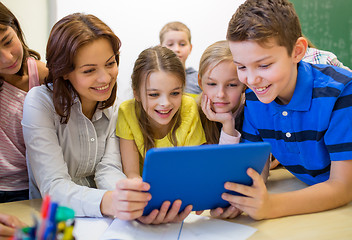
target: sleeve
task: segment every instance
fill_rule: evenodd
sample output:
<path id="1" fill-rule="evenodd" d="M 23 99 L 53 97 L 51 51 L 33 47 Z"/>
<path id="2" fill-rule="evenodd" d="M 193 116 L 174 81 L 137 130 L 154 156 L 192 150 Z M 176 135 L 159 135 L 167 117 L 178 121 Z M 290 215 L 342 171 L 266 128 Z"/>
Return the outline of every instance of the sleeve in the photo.
<path id="1" fill-rule="evenodd" d="M 184 100 L 186 104 L 183 105 L 182 108 L 187 111 L 183 111 L 182 118 L 185 118 L 183 122 L 185 127 L 189 129 L 184 129 L 185 134 L 186 132 L 185 140 L 183 145 L 186 146 L 192 146 L 201 145 L 207 142 L 206 141 L 204 130 L 200 119 L 200 118 L 197 105 L 195 101 L 192 97 L 186 96 L 184 96 Z"/>
<path id="2" fill-rule="evenodd" d="M 107 138 L 104 155 L 99 163 L 97 164 L 95 174 L 95 181 L 98 189 L 115 190 L 116 182 L 126 177 L 122 171 L 122 165 L 119 144 L 119 138 L 115 135 L 116 129 L 116 124 L 118 113 L 118 108 L 116 104 L 110 108 L 103 111 L 109 111 L 109 126 L 107 130 L 108 134 L 107 133 Z"/>
<path id="3" fill-rule="evenodd" d="M 118 114 L 116 126 L 116 135 L 121 138 L 129 140 L 133 140 L 134 138 L 131 128 L 128 121 L 128 114 L 132 107 L 133 107 L 132 104 L 128 104 L 132 101 L 130 100 L 128 100 L 120 104 L 120 106 L 118 112 Z M 130 117 L 130 121 L 132 120 Z"/>
<path id="4" fill-rule="evenodd" d="M 35 87 L 30 90 L 27 95 L 24 103 L 22 124 L 23 128 L 23 134 L 26 146 L 26 154 L 28 167 L 30 174 L 31 182 L 39 189 L 41 196 L 48 194 L 52 197 L 53 201 L 57 201 L 61 205 L 68 206 L 74 209 L 76 216 L 82 216 L 101 217 L 100 204 L 103 196 L 106 190 L 95 189 L 75 184 L 72 180 L 68 172 L 68 168 L 63 156 L 63 150 L 59 143 L 55 125 L 55 118 L 56 114 L 52 102 L 51 94 L 45 89 L 46 93 L 43 90 L 45 86 L 40 87 Z"/>
<path id="5" fill-rule="evenodd" d="M 232 136 L 226 133 L 225 133 L 222 129 L 220 134 L 219 143 L 220 145 L 231 144 L 236 144 L 240 142 L 241 137 L 241 133 L 239 132 L 235 129 L 235 136 Z"/>
<path id="6" fill-rule="evenodd" d="M 330 118 L 329 126 L 325 133 L 324 140 L 332 161 L 352 160 L 352 81 L 344 88 L 339 97 L 336 102 Z M 348 76 L 352 77 L 352 73 Z"/>

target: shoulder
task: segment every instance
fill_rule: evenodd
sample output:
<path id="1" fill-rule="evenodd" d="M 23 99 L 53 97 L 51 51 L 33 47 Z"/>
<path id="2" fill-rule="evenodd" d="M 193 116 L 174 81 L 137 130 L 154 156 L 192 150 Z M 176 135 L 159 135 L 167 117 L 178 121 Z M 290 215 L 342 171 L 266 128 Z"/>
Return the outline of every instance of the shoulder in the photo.
<path id="1" fill-rule="evenodd" d="M 119 107 L 119 110 L 124 112 L 126 111 L 130 111 L 132 107 L 133 109 L 135 104 L 135 99 L 128 99 L 130 100 L 126 100 L 121 103 Z"/>
<path id="2" fill-rule="evenodd" d="M 334 66 L 322 64 L 309 64 L 305 66 L 305 72 L 310 71 L 312 72 L 313 82 L 314 80 L 314 86 L 328 86 L 334 88 L 340 89 L 341 90 L 347 86 L 351 85 L 352 81 L 352 72 L 342 68 Z"/>
<path id="3" fill-rule="evenodd" d="M 185 94 L 182 97 L 182 109 L 180 110 L 186 110 L 188 109 L 193 110 L 198 108 L 198 106 L 195 99 L 192 97 Z"/>
<path id="4" fill-rule="evenodd" d="M 40 84 L 43 84 L 44 83 L 44 79 L 48 76 L 48 70 L 45 63 L 39 60 L 35 60 L 36 62 L 37 67 L 38 71 L 39 79 Z"/>
<path id="5" fill-rule="evenodd" d="M 192 123 L 193 122 L 199 119 L 200 120 L 198 109 L 198 106 L 195 100 L 191 97 L 187 95 L 183 95 L 182 98 L 181 110 L 180 115 L 181 113 L 182 124 Z"/>
<path id="6" fill-rule="evenodd" d="M 198 73 L 194 68 L 190 67 L 185 70 L 186 74 L 198 74 Z"/>
<path id="7" fill-rule="evenodd" d="M 29 90 L 26 96 L 26 98 L 46 99 L 50 99 L 52 102 L 52 93 L 51 93 L 46 85 L 42 85 L 34 87 L 33 88 Z"/>

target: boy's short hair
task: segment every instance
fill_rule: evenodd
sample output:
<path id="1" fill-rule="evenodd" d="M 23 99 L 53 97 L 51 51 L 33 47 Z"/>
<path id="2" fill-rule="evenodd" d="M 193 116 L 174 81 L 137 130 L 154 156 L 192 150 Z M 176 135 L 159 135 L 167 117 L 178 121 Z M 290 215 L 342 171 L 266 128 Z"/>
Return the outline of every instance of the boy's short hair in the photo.
<path id="1" fill-rule="evenodd" d="M 191 33 L 189 28 L 184 24 L 180 22 L 176 21 L 172 22 L 170 22 L 165 25 L 164 26 L 160 31 L 159 36 L 160 43 L 161 45 L 164 40 L 164 34 L 170 31 L 182 31 L 186 33 L 188 37 L 189 43 L 191 43 Z"/>
<path id="2" fill-rule="evenodd" d="M 302 36 L 301 28 L 298 16 L 292 3 L 287 0 L 246 0 L 237 10 L 230 20 L 227 33 L 227 39 L 230 41 L 240 41 L 253 40 L 262 45 L 265 45 L 269 38 L 275 38 L 279 46 L 285 46 L 290 57 L 294 46 L 298 38 Z"/>

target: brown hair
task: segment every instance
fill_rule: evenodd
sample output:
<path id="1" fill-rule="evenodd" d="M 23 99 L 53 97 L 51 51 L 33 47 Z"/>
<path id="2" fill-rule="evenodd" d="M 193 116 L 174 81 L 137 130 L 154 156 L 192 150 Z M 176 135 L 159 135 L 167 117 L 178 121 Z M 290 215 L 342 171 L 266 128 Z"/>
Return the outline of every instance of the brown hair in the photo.
<path id="1" fill-rule="evenodd" d="M 143 83 L 147 87 L 147 82 L 151 73 L 161 71 L 173 74 L 182 82 L 182 86 L 185 87 L 185 71 L 181 62 L 175 53 L 171 50 L 165 47 L 159 46 L 155 46 L 144 50 L 140 53 L 134 65 L 132 76 L 132 88 L 136 99 L 141 99 L 141 94 L 147 94 L 142 92 L 140 90 Z M 154 139 L 148 116 L 143 107 L 141 101 L 136 100 L 135 109 L 144 140 L 144 153 L 155 146 Z M 173 118 L 172 123 L 172 129 L 168 136 L 171 142 L 175 146 L 177 146 L 176 131 L 181 122 L 180 109 L 179 109 Z"/>
<path id="2" fill-rule="evenodd" d="M 240 6 L 232 17 L 228 25 L 227 38 L 230 41 L 240 41 L 253 40 L 262 45 L 265 45 L 270 38 L 275 38 L 279 46 L 284 46 L 287 50 L 289 56 L 291 56 L 294 46 L 298 38 L 302 36 L 302 33 L 299 19 L 295 11 L 293 4 L 286 0 L 248 0 Z"/>
<path id="3" fill-rule="evenodd" d="M 37 52 L 29 48 L 25 42 L 23 32 L 20 26 L 19 22 L 12 12 L 3 4 L 0 1 L 0 30 L 1 32 L 6 31 L 8 27 L 11 27 L 16 33 L 22 45 L 23 49 L 23 55 L 22 62 L 20 70 L 16 74 L 20 76 L 23 76 L 24 72 L 24 70 L 27 66 L 27 58 L 30 56 L 38 60 L 40 60 L 40 54 Z M 0 80 L 0 89 L 3 83 L 1 79 Z"/>
<path id="4" fill-rule="evenodd" d="M 163 26 L 163 27 L 160 31 L 159 36 L 160 44 L 162 44 L 164 40 L 165 36 L 165 32 L 166 33 L 170 31 L 182 31 L 186 33 L 188 37 L 189 43 L 191 43 L 191 33 L 189 28 L 184 24 L 180 22 L 176 21 L 174 22 L 170 22 Z"/>
<path id="5" fill-rule="evenodd" d="M 53 27 L 50 34 L 47 46 L 46 53 L 47 66 L 49 70 L 48 78 L 44 81 L 50 91 L 49 83 L 52 83 L 53 100 L 56 112 L 61 116 L 61 123 L 67 123 L 69 119 L 71 107 L 73 105 L 75 97 L 79 95 L 78 94 L 70 82 L 65 80 L 64 77 L 75 69 L 74 58 L 78 51 L 81 47 L 98 39 L 104 38 L 110 41 L 118 65 L 119 62 L 119 51 L 121 44 L 119 39 L 108 26 L 94 15 L 88 15 L 80 13 L 76 13 L 67 16 L 58 21 Z M 102 102 L 101 110 L 112 106 L 115 100 L 117 86 L 115 82 L 110 98 Z"/>
<path id="6" fill-rule="evenodd" d="M 199 75 L 198 75 L 200 82 L 206 72 L 210 71 L 222 62 L 227 61 L 233 62 L 233 57 L 231 52 L 227 41 L 223 40 L 214 43 L 206 48 L 201 57 L 199 67 Z M 201 106 L 199 103 L 198 108 L 200 115 L 201 120 L 205 134 L 207 142 L 207 144 L 218 144 L 220 136 L 220 127 L 219 123 L 209 120 L 206 116 L 202 110 Z M 231 111 L 234 112 L 241 106 L 242 101 L 240 101 L 238 105 Z M 245 87 L 244 85 L 241 98 L 245 97 L 244 96 Z"/>

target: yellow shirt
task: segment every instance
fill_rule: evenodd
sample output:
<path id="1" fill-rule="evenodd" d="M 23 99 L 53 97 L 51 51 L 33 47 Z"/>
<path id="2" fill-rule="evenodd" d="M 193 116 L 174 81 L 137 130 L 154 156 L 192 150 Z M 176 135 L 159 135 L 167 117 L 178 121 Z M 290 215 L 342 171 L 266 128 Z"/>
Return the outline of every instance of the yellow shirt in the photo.
<path id="1" fill-rule="evenodd" d="M 181 123 L 176 132 L 177 146 L 190 146 L 201 145 L 206 142 L 204 131 L 200 120 L 196 102 L 192 97 L 184 95 L 182 96 L 181 111 Z M 119 108 L 117 124 L 116 129 L 116 133 L 118 137 L 129 140 L 134 140 L 140 154 L 140 165 L 142 170 L 144 159 L 144 142 L 142 133 L 138 124 L 138 121 L 135 110 L 135 99 L 133 99 L 122 102 Z M 167 135 L 163 139 L 155 139 L 155 147 L 171 147 L 173 146 Z"/>

